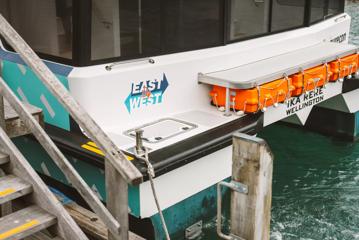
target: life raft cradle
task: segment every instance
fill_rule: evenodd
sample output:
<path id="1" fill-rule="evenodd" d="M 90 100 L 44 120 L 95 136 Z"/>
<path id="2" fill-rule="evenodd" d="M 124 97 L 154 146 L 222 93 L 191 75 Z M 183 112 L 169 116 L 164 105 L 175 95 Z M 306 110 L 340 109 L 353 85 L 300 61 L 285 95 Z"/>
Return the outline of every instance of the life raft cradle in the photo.
<path id="1" fill-rule="evenodd" d="M 314 46 L 273 57 L 227 70 L 219 71 L 205 74 L 199 73 L 199 82 L 212 85 L 212 90 L 209 92 L 213 103 L 219 109 L 225 111 L 225 115 L 230 115 L 231 108 L 234 112 L 255 113 L 259 111 L 264 111 L 271 106 L 277 106 L 292 97 L 300 95 L 317 88 L 322 87 L 331 82 L 342 81 L 346 78 L 349 79 L 355 74 L 359 76 L 359 51 L 358 47 L 348 44 L 328 43 L 321 43 Z M 260 69 L 254 73 L 253 69 Z"/>

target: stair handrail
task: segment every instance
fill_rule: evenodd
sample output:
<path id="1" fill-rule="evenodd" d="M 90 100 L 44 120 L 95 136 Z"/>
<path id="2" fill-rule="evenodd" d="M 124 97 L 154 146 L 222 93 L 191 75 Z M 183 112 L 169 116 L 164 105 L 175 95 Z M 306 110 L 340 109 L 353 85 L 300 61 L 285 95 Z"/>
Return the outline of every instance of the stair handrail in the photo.
<path id="1" fill-rule="evenodd" d="M 61 226 L 56 229 L 57 233 L 63 237 L 60 239 L 73 240 L 89 240 L 74 220 L 54 196 L 51 196 L 51 192 L 50 190 L 41 179 L 17 147 L 10 138 L 4 126 L 0 126 L 0 135 L 1 151 L 7 154 L 12 164 L 10 168 L 6 168 L 7 172 L 11 168 L 11 173 L 31 184 L 34 193 L 30 199 L 31 204 L 37 203 L 35 204 L 56 217 L 58 222 Z M 10 199 L 9 206 L 4 213 L 0 206 L 0 217 L 3 217 L 12 213 L 13 211 L 12 202 Z M 0 108 L 4 110 L 4 105 L 0 104 Z"/>
<path id="2" fill-rule="evenodd" d="M 128 233 L 128 205 L 122 207 L 127 201 L 128 192 L 127 189 L 127 184 L 140 184 L 143 180 L 143 176 L 135 166 L 127 160 L 122 152 L 112 141 L 76 100 L 72 97 L 67 89 L 59 82 L 57 78 L 37 55 L 13 28 L 0 13 L 0 34 L 21 57 L 24 61 L 35 73 L 41 81 L 63 106 L 69 113 L 77 123 L 89 136 L 105 154 L 105 160 L 106 170 L 112 168 L 112 177 L 119 173 L 116 178 L 123 191 L 120 195 L 118 200 L 122 202 L 122 205 L 118 203 L 111 196 L 112 211 L 121 216 L 114 217 L 86 183 L 48 135 L 32 115 L 25 107 L 8 86 L 4 80 L 0 77 L 0 93 L 18 113 L 20 118 L 54 161 L 69 181 L 78 191 L 91 208 L 106 225 L 114 236 L 121 236 L 121 239 L 128 239 Z"/>
<path id="3" fill-rule="evenodd" d="M 21 101 L 17 97 L 8 86 L 1 76 L 0 79 L 0 95 L 6 99 L 14 110 L 17 112 L 20 118 L 25 125 L 32 133 L 41 145 L 54 161 L 61 170 L 68 180 L 76 189 L 93 210 L 106 225 L 112 233 L 117 234 L 121 231 L 120 224 L 112 215 L 78 173 L 64 155 L 37 121 L 33 115 L 29 112 Z"/>

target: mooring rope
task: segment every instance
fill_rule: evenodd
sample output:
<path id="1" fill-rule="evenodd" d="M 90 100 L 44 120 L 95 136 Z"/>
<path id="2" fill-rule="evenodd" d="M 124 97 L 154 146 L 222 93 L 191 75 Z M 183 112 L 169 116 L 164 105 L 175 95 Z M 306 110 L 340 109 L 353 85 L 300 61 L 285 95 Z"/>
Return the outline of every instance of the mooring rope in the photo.
<path id="1" fill-rule="evenodd" d="M 149 160 L 148 156 L 148 152 L 146 148 L 145 149 L 145 156 L 146 157 L 142 158 L 145 162 L 147 166 L 147 172 L 149 176 L 149 180 L 150 182 L 153 195 L 156 205 L 158 212 L 159 213 L 163 229 L 165 233 L 166 237 L 167 240 L 170 240 L 170 236 L 169 235 L 167 226 L 161 209 L 156 191 L 155 186 L 153 179 L 155 176 L 154 168 L 153 167 Z"/>

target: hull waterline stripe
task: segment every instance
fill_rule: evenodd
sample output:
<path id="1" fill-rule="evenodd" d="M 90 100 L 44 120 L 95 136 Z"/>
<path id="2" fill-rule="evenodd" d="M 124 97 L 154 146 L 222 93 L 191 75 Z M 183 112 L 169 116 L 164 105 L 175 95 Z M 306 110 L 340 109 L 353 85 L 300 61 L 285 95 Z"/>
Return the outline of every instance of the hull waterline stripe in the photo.
<path id="1" fill-rule="evenodd" d="M 89 151 L 93 152 L 102 156 L 105 156 L 103 152 L 97 147 L 96 143 L 90 141 L 85 144 L 81 145 L 81 147 Z M 130 161 L 134 160 L 134 158 L 130 156 L 126 155 L 124 156 Z"/>
<path id="2" fill-rule="evenodd" d="M 97 143 L 92 142 L 88 142 L 87 144 L 96 148 L 98 148 L 96 144 Z"/>
<path id="3" fill-rule="evenodd" d="M 83 148 L 92 152 L 96 153 L 100 155 L 105 156 L 103 152 L 100 150 L 96 148 L 89 145 L 83 144 L 85 145 L 80 146 Z"/>

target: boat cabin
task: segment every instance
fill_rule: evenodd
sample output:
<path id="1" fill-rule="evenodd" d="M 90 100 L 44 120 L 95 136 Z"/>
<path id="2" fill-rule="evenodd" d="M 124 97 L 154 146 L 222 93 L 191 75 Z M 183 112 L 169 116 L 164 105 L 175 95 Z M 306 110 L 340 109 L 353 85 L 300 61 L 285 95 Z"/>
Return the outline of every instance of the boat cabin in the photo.
<path id="1" fill-rule="evenodd" d="M 35 0 L 0 0 L 0 11 L 27 42 L 37 52 L 45 59 L 74 66 L 85 66 L 124 60 L 155 56 L 226 45 L 232 43 L 308 26 L 342 13 L 344 9 L 344 0 L 153 0 L 149 1 L 135 0 Z"/>
<path id="2" fill-rule="evenodd" d="M 344 11 L 344 0 L 0 0 L 0 12 L 39 55 L 72 95 L 143 175 L 145 182 L 137 186 L 129 186 L 129 205 L 133 222 L 146 239 L 165 239 L 152 193 L 146 165 L 139 155 L 138 141 L 148 150 L 149 159 L 156 174 L 155 182 L 165 218 L 175 222 L 169 230 L 172 239 L 184 239 L 189 228 L 213 220 L 216 210 L 217 184 L 231 177 L 232 141 L 233 133 L 257 134 L 263 127 L 284 119 L 304 126 L 314 111 L 314 107 L 359 87 L 349 80 L 359 74 L 359 48 L 348 43 L 351 19 Z M 104 167 L 104 154 L 75 122 L 67 111 L 24 62 L 5 42 L 1 41 L 0 51 L 1 75 L 18 97 L 22 100 L 43 109 L 46 131 L 100 198 L 106 202 Z M 33 138 L 28 137 L 15 140 L 36 170 L 51 179 L 55 186 L 72 188 Z M 359 111 L 356 95 L 349 99 L 354 112 Z M 135 136 L 138 129 L 143 131 L 143 136 Z"/>

